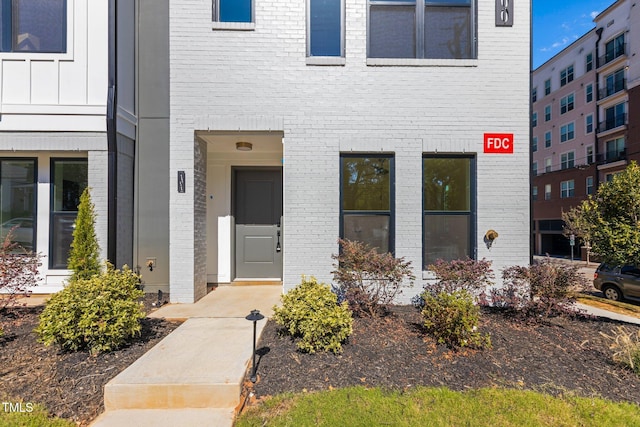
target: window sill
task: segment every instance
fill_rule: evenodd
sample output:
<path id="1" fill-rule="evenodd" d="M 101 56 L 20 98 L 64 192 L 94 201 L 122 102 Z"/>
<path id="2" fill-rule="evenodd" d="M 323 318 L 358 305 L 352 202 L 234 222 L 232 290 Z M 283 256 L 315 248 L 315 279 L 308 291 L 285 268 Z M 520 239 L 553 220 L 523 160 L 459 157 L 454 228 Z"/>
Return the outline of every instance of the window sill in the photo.
<path id="1" fill-rule="evenodd" d="M 255 31 L 255 22 L 249 22 L 248 23 L 242 22 L 212 22 L 212 30 L 218 30 L 241 31 Z"/>
<path id="2" fill-rule="evenodd" d="M 306 65 L 327 66 L 344 66 L 347 60 L 343 57 L 322 57 L 319 56 L 315 57 L 306 57 Z"/>
<path id="3" fill-rule="evenodd" d="M 427 59 L 405 58 L 367 58 L 366 62 L 367 66 L 411 66 L 420 67 L 424 66 L 433 67 L 478 67 L 478 59 Z"/>

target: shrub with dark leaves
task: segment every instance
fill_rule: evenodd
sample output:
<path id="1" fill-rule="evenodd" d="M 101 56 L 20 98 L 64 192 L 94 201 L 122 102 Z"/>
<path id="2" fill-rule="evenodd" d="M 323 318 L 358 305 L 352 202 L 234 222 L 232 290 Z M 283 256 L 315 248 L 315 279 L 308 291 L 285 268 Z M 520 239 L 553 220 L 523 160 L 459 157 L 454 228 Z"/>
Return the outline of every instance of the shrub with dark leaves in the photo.
<path id="1" fill-rule="evenodd" d="M 415 279 L 411 267 L 411 262 L 406 261 L 402 258 L 395 258 L 391 253 L 379 254 L 376 249 L 360 242 L 339 238 L 340 253 L 331 257 L 338 262 L 333 266 L 337 269 L 332 273 L 337 284 L 334 289 L 341 299 L 346 300 L 354 314 L 359 315 L 377 316 L 382 314 L 386 306 L 392 303 L 397 296 L 401 294 L 403 284 L 412 286 Z"/>
<path id="2" fill-rule="evenodd" d="M 35 286 L 38 280 L 38 268 L 41 264 L 41 255 L 26 250 L 16 243 L 12 242 L 12 237 L 13 233 L 9 232 L 5 237 L 0 247 L 0 292 L 3 296 L 0 299 L 0 310 L 9 307 L 16 305 L 19 297 L 29 295 L 31 287 Z"/>
<path id="3" fill-rule="evenodd" d="M 437 279 L 436 283 L 425 287 L 425 290 L 436 296 L 440 292 L 452 293 L 459 290 L 464 290 L 476 297 L 483 291 L 493 283 L 494 275 L 491 265 L 491 261 L 484 259 L 478 261 L 467 258 L 463 260 L 458 260 L 446 261 L 439 259 L 433 264 L 428 266 L 428 270 L 433 271 Z"/>

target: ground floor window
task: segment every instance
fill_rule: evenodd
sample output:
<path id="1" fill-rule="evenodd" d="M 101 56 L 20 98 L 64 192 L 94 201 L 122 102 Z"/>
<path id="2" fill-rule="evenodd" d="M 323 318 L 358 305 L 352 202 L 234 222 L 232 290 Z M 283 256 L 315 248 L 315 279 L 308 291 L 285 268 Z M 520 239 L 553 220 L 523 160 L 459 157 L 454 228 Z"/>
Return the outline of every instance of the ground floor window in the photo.
<path id="1" fill-rule="evenodd" d="M 36 159 L 0 159 L 0 231 L 2 240 L 12 230 L 13 241 L 27 250 L 35 250 L 36 224 Z"/>
<path id="2" fill-rule="evenodd" d="M 49 263 L 51 269 L 66 269 L 70 246 L 73 239 L 73 230 L 81 194 L 88 185 L 88 164 L 87 159 L 51 159 L 51 196 L 50 219 L 50 252 Z"/>
<path id="3" fill-rule="evenodd" d="M 457 259 L 474 258 L 475 212 L 475 158 L 471 156 L 433 155 L 425 155 L 423 159 L 423 268 L 426 269 L 438 259 L 443 259 L 447 261 Z"/>
<path id="4" fill-rule="evenodd" d="M 348 239 L 363 242 L 375 248 L 381 253 L 394 252 L 394 159 L 393 155 L 369 154 L 361 154 L 357 155 L 345 154 L 340 157 L 341 166 L 340 171 L 341 190 L 340 205 L 340 237 Z"/>

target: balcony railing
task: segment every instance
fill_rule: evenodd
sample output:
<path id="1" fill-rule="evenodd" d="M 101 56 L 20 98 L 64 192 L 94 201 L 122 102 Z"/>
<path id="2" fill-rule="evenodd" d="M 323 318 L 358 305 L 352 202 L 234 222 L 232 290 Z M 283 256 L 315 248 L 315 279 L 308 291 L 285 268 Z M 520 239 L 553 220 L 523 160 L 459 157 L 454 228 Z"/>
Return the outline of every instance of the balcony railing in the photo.
<path id="1" fill-rule="evenodd" d="M 623 44 L 619 46 L 599 57 L 598 62 L 598 67 L 601 67 L 611 62 L 617 58 L 621 56 L 625 55 L 627 43 L 623 43 Z"/>
<path id="2" fill-rule="evenodd" d="M 626 79 L 621 79 L 616 81 L 615 81 L 613 85 L 604 88 L 599 90 L 598 100 L 601 100 L 605 98 L 613 95 L 626 89 Z"/>
<path id="3" fill-rule="evenodd" d="M 614 117 L 599 123 L 597 132 L 599 133 L 603 132 L 625 125 L 626 123 L 627 114 L 626 113 L 622 114 L 619 114 Z"/>
<path id="4" fill-rule="evenodd" d="M 622 160 L 627 160 L 626 149 L 621 150 L 610 150 L 604 153 L 598 154 L 597 159 L 599 164 L 606 164 L 616 162 Z"/>

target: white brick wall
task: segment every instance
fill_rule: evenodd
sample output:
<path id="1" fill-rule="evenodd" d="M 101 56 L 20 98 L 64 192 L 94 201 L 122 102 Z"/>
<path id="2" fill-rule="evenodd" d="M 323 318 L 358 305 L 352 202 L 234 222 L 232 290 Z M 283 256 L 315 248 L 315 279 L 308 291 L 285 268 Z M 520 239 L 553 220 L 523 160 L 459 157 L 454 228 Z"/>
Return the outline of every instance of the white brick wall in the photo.
<path id="1" fill-rule="evenodd" d="M 285 225 L 285 289 L 293 287 L 303 274 L 311 274 L 324 281 L 331 281 L 331 254 L 337 251 L 339 204 L 339 153 L 354 151 L 395 153 L 396 165 L 396 255 L 409 258 L 419 271 L 422 254 L 421 160 L 423 152 L 456 153 L 477 153 L 477 238 L 478 257 L 492 259 L 495 268 L 529 262 L 529 115 L 529 1 L 515 2 L 515 20 L 513 28 L 494 27 L 494 2 L 478 1 L 478 58 L 461 66 L 432 66 L 366 66 L 366 0 L 346 0 L 346 57 L 345 66 L 306 66 L 305 1 L 256 1 L 255 31 L 212 31 L 210 0 L 179 0 L 170 4 L 171 88 L 171 178 L 181 169 L 187 172 L 187 193 L 179 194 L 171 187 L 171 293 L 194 276 L 193 256 L 194 214 L 194 131 L 208 129 L 194 125 L 215 122 L 216 129 L 245 130 L 238 123 L 282 123 L 284 133 Z M 515 152 L 511 155 L 482 154 L 484 132 L 506 132 L 515 134 Z M 489 227 L 501 234 L 490 251 L 484 245 L 482 238 Z M 423 282 L 420 278 L 413 294 L 419 291 Z"/>

